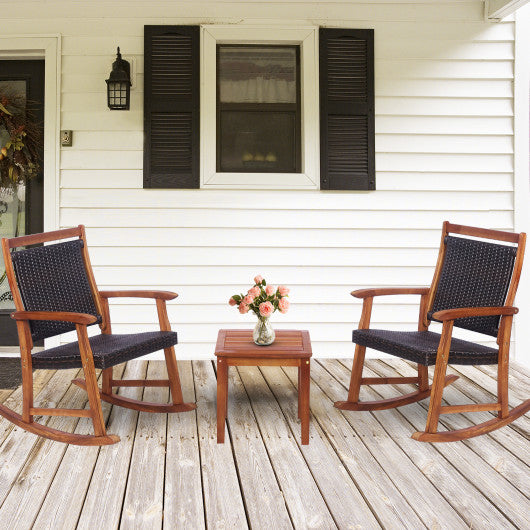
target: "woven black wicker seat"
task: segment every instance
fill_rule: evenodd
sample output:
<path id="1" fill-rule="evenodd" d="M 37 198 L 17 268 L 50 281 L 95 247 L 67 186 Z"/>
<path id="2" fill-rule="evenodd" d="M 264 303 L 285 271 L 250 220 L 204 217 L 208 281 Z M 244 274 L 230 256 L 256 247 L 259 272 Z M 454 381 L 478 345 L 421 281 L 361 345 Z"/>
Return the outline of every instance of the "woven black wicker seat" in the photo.
<path id="1" fill-rule="evenodd" d="M 405 332 L 374 329 L 359 329 L 353 331 L 353 343 L 397 356 L 404 359 L 426 366 L 435 365 L 441 336 L 437 333 L 428 331 Z M 498 349 L 452 337 L 447 364 L 473 365 L 482 364 L 498 364 Z"/>
<path id="2" fill-rule="evenodd" d="M 183 402 L 174 346 L 178 341 L 176 332 L 171 331 L 166 308 L 166 301 L 176 298 L 177 294 L 164 291 L 98 291 L 88 256 L 84 226 L 75 228 L 2 240 L 2 247 L 6 269 L 16 309 L 12 316 L 17 322 L 21 354 L 23 387 L 23 410 L 21 415 L 0 404 L 0 414 L 28 431 L 54 440 L 81 445 L 105 445 L 119 442 L 118 436 L 106 434 L 101 405 L 101 400 L 132 409 L 151 412 L 180 412 L 194 410 L 195 404 Z M 32 368 L 59 369 L 82 368 L 85 378 L 72 381 L 87 391 L 90 406 L 89 410 L 37 408 L 33 406 L 33 387 Z M 155 300 L 161 330 L 134 334 L 112 334 L 108 299 L 116 297 L 149 298 Z M 113 366 L 159 350 L 164 351 L 169 379 L 159 380 L 114 380 Z M 94 435 L 83 435 L 64 432 L 33 421 L 33 416 L 54 415 L 91 417 L 94 427 Z M 113 393 L 113 388 L 122 386 L 135 387 L 163 386 L 170 387 L 172 403 L 151 403 L 135 400 Z M 34 342 L 72 331 L 76 331 L 78 341 L 32 353 Z M 102 333 L 89 338 L 87 327 L 98 324 Z M 95 368 L 101 369 L 102 389 L 98 388 Z M 55 244 L 34 246 L 51 242 Z"/>
<path id="3" fill-rule="evenodd" d="M 94 361 L 95 368 L 102 369 L 110 368 L 118 364 L 132 360 L 144 355 L 177 345 L 177 332 L 165 331 L 158 331 L 134 334 L 100 334 L 90 338 L 89 341 Z M 68 368 L 82 368 L 82 363 L 80 350 L 78 342 L 74 342 L 34 353 L 32 357 L 33 368 L 49 369 Z"/>
<path id="4" fill-rule="evenodd" d="M 358 330 L 353 331 L 352 339 L 356 347 L 347 401 L 336 402 L 335 406 L 343 410 L 381 410 L 409 404 L 431 396 L 425 432 L 414 432 L 413 438 L 420 441 L 450 441 L 468 438 L 489 432 L 513 421 L 530 409 L 530 398 L 510 411 L 508 407 L 508 367 L 510 338 L 513 315 L 519 311 L 513 305 L 522 266 L 526 235 L 455 225 L 444 222 L 438 260 L 431 286 L 415 288 L 387 288 L 365 289 L 352 292 L 353 296 L 363 299 L 363 308 Z M 458 378 L 454 375 L 446 376 L 447 364 L 467 365 L 498 364 L 498 382 L 499 394 L 497 403 L 450 406 L 441 406 L 444 387 Z M 373 300 L 376 296 L 413 294 L 421 296 L 418 331 L 397 331 L 369 329 Z M 366 347 L 418 363 L 418 377 L 363 378 L 362 374 Z M 468 411 L 496 411 L 497 417 L 478 425 L 454 431 L 437 432 L 439 414 Z M 364 384 L 405 384 L 418 384 L 418 391 L 390 399 L 366 402 L 359 401 L 360 386 Z M 453 326 L 495 337 L 499 349 L 452 337 Z M 427 330 L 432 320 L 443 323 L 441 335 Z M 435 365 L 433 384 L 429 386 L 428 366 Z M 503 244 L 489 242 L 484 240 L 500 240 Z"/>

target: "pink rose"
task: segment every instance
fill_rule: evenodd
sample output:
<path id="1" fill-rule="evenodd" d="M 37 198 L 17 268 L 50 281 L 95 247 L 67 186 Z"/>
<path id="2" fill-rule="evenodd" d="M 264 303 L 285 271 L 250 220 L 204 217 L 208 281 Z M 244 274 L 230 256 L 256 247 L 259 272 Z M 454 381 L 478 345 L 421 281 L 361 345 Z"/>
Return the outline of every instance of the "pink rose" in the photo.
<path id="1" fill-rule="evenodd" d="M 278 290 L 281 296 L 286 296 L 289 294 L 290 290 L 286 286 L 282 285 L 281 284 L 278 288 Z"/>
<path id="2" fill-rule="evenodd" d="M 249 307 L 246 303 L 242 302 L 241 302 L 239 306 L 239 312 L 242 314 L 244 314 L 248 312 L 249 311 Z"/>
<path id="3" fill-rule="evenodd" d="M 256 286 L 248 290 L 248 294 L 254 297 L 254 298 L 258 296 L 259 296 L 260 292 L 260 288 Z"/>
<path id="4" fill-rule="evenodd" d="M 278 308 L 281 313 L 285 313 L 288 311 L 290 303 L 288 299 L 286 298 L 282 298 L 280 300 L 279 299 Z"/>
<path id="5" fill-rule="evenodd" d="M 271 285 L 267 285 L 265 289 L 267 296 L 270 296 L 276 292 L 276 288 L 275 287 Z"/>
<path id="6" fill-rule="evenodd" d="M 254 298 L 251 294 L 249 294 L 243 298 L 243 303 L 249 305 L 253 302 Z"/>
<path id="7" fill-rule="evenodd" d="M 264 317 L 268 317 L 273 313 L 274 309 L 274 308 L 271 302 L 264 302 L 259 305 L 259 309 L 260 315 Z"/>
<path id="8" fill-rule="evenodd" d="M 235 306 L 237 304 L 236 300 L 232 297 L 231 297 L 228 302 L 230 306 Z"/>
<path id="9" fill-rule="evenodd" d="M 254 279 L 255 284 L 258 285 L 262 283 L 263 279 L 261 275 L 257 275 Z"/>

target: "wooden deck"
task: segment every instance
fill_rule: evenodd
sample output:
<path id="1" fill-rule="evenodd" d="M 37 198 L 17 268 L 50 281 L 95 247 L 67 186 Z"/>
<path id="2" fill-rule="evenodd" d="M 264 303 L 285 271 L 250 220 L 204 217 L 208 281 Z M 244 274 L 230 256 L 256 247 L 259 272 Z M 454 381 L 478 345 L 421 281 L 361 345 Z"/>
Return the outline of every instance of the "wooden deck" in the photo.
<path id="1" fill-rule="evenodd" d="M 495 433 L 463 442 L 428 444 L 412 441 L 410 434 L 425 425 L 428 401 L 394 410 L 373 413 L 340 411 L 332 407 L 332 401 L 345 398 L 351 361 L 323 360 L 312 365 L 310 445 L 301 447 L 296 405 L 296 371 L 273 367 L 231 369 L 226 444 L 216 444 L 216 380 L 212 362 L 179 362 L 185 399 L 199 403 L 196 411 L 169 416 L 141 413 L 104 405 L 109 432 L 121 436 L 121 443 L 100 449 L 71 446 L 40 439 L 0 419 L 0 527 L 12 529 L 43 529 L 186 528 L 253 529 L 316 528 L 486 528 L 530 528 L 530 445 L 528 441 L 530 419 L 527 415 Z M 87 397 L 80 389 L 68 384 L 77 371 L 36 371 L 39 405 L 84 406 Z M 444 393 L 449 404 L 488 400 L 496 390 L 495 374 L 491 368 L 458 367 L 461 378 Z M 390 376 L 400 374 L 414 375 L 412 367 L 403 362 L 371 360 L 364 374 Z M 516 365 L 511 368 L 511 406 L 530 396 L 529 374 Z M 163 377 L 163 362 L 130 362 L 125 369 L 125 377 Z M 86 419 L 50 417 L 50 426 L 87 433 L 91 427 Z M 441 417 L 445 425 L 458 428 L 484 420 L 489 412 Z M 364 398 L 390 397 L 396 388 L 380 386 L 364 390 Z M 18 409 L 22 391 L 0 391 L 0 400 Z M 153 388 L 143 391 L 147 400 L 167 400 L 167 389 Z M 141 398 L 142 389 L 126 388 L 122 394 Z"/>

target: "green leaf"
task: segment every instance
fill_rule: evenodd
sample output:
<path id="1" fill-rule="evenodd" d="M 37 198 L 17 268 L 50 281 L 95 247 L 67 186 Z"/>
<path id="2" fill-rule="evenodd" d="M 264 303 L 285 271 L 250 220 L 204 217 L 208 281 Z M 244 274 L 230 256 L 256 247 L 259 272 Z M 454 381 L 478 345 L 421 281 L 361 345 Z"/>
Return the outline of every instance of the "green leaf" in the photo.
<path id="1" fill-rule="evenodd" d="M 266 281 L 264 278 L 261 283 L 262 286 L 266 286 L 267 284 L 266 285 Z"/>

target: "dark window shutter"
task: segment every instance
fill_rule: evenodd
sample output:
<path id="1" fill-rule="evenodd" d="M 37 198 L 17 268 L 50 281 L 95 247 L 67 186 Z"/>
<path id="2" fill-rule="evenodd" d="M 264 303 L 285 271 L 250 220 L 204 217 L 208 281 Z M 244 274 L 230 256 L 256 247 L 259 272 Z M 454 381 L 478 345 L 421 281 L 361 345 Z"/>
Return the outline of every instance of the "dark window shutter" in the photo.
<path id="1" fill-rule="evenodd" d="M 321 189 L 340 190 L 375 190 L 375 142 L 374 117 L 374 30 L 336 29 L 321 28 L 319 36 L 320 40 L 320 130 L 321 152 Z"/>
<path id="2" fill-rule="evenodd" d="M 200 188 L 199 168 L 200 119 L 199 26 L 145 26 L 144 37 L 144 77 L 144 188 Z"/>

